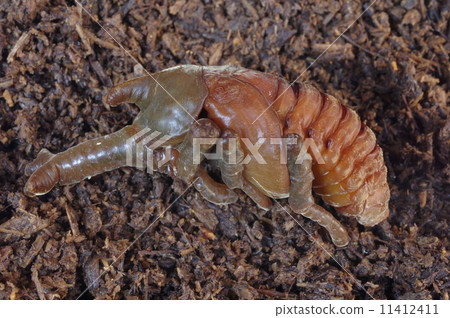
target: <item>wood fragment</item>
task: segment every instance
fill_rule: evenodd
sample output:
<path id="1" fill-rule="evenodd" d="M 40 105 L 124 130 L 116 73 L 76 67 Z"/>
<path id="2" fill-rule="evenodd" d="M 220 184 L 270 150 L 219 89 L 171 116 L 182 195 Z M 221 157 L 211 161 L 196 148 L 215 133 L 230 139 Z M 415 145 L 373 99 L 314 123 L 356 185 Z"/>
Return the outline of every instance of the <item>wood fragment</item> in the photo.
<path id="1" fill-rule="evenodd" d="M 88 39 L 85 34 L 81 25 L 80 24 L 76 24 L 76 30 L 80 37 L 80 38 L 84 45 L 87 50 L 88 51 L 84 54 L 87 56 L 93 54 L 94 51 L 93 50 L 90 44 Z"/>
<path id="2" fill-rule="evenodd" d="M 10 63 L 14 60 L 14 56 L 19 52 L 22 50 L 22 49 L 27 43 L 31 35 L 31 31 L 28 31 L 22 34 L 14 45 L 7 57 L 7 62 Z"/>
<path id="3" fill-rule="evenodd" d="M 38 294 L 40 300 L 44 300 L 46 299 L 44 290 L 40 281 L 39 278 L 38 270 L 33 266 L 31 271 L 32 273 L 32 280 L 36 287 L 36 290 Z"/>

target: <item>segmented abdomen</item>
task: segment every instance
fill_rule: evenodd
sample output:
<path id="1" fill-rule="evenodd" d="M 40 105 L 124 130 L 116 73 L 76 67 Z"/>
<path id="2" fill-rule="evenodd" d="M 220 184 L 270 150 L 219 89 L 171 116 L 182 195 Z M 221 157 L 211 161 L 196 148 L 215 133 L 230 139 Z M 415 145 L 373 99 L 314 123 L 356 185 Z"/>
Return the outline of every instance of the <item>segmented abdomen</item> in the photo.
<path id="1" fill-rule="evenodd" d="M 388 204 L 390 196 L 387 180 L 387 170 L 384 162 L 382 149 L 377 145 L 375 136 L 371 129 L 361 122 L 358 115 L 351 109 L 343 105 L 333 97 L 320 92 L 311 85 L 296 83 L 285 91 L 288 96 L 283 99 L 288 101 L 278 101 L 273 105 L 274 109 L 285 123 L 284 134 L 295 133 L 304 138 L 312 138 L 325 163 L 319 164 L 312 151 L 308 149 L 314 159 L 313 170 L 315 179 L 313 185 L 314 191 L 322 197 L 324 201 L 334 207 L 340 212 L 350 215 L 354 215 L 361 224 L 369 226 L 375 225 L 385 219 L 389 214 Z M 281 80 L 279 86 L 283 88 L 290 87 Z M 287 89 L 278 90 L 280 94 Z"/>
<path id="2" fill-rule="evenodd" d="M 297 82 L 291 85 L 286 81 L 276 76 L 249 70 L 238 69 L 233 71 L 233 77 L 255 86 L 266 100 L 269 106 L 266 111 L 275 111 L 284 128 L 283 135 L 291 133 L 297 134 L 302 138 L 312 138 L 325 163 L 320 165 L 311 148 L 307 149 L 315 161 L 312 168 L 315 179 L 313 185 L 314 191 L 322 197 L 324 201 L 343 214 L 352 215 L 363 225 L 372 226 L 384 220 L 389 214 L 388 204 L 390 197 L 390 193 L 387 181 L 387 170 L 384 162 L 382 150 L 378 145 L 374 134 L 371 129 L 362 123 L 356 112 L 343 105 L 336 99 L 328 94 L 322 93 L 311 85 Z"/>

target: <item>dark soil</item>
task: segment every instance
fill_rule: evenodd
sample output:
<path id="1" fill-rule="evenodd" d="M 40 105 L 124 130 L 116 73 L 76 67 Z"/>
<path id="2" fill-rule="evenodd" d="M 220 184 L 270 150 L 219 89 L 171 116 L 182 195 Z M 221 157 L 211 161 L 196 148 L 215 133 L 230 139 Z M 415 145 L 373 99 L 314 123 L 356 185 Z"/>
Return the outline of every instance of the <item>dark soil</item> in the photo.
<path id="1" fill-rule="evenodd" d="M 450 10 L 448 1 L 422 0 L 378 1 L 306 71 L 308 67 L 371 3 L 359 4 L 353 1 L 226 1 L 81 1 L 94 18 L 90 18 L 74 1 L 23 1 L 0 2 L 0 53 L 2 60 L 0 71 L 0 109 L 0 299 L 75 299 L 82 293 L 82 298 L 119 299 L 371 299 L 449 299 L 449 169 L 450 123 L 448 119 Z M 352 107 L 375 133 L 384 151 L 392 197 L 390 218 L 380 225 L 370 228 L 359 226 L 354 219 L 339 217 L 353 240 L 347 248 L 336 249 L 325 231 L 313 221 L 297 216 L 298 221 L 314 240 L 277 205 L 268 212 L 258 209 L 252 201 L 241 193 L 239 203 L 219 208 L 203 200 L 192 188 L 174 202 L 187 186 L 158 172 L 152 176 L 136 169 L 125 168 L 106 173 L 72 186 L 57 187 L 46 195 L 35 198 L 24 197 L 24 167 L 45 147 L 56 154 L 87 139 L 113 132 L 130 123 L 137 113 L 136 106 L 126 104 L 112 109 L 102 101 L 111 85 L 145 74 L 135 60 L 139 61 L 151 73 L 179 64 L 224 65 L 230 64 L 281 75 L 293 82 L 302 72 L 301 81 L 308 81 Z M 95 18 L 133 56 L 134 60 L 96 23 Z M 110 271 L 100 276 L 111 265 Z"/>

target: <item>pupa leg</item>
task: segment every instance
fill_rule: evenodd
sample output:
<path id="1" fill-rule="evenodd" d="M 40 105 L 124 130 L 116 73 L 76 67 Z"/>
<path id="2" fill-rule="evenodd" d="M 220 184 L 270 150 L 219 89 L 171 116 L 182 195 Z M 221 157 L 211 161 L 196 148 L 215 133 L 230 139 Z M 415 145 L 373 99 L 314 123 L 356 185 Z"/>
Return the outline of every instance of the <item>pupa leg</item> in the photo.
<path id="1" fill-rule="evenodd" d="M 224 205 L 233 203 L 237 201 L 238 197 L 236 193 L 225 185 L 217 182 L 213 180 L 202 166 L 199 166 L 195 176 L 198 178 L 194 181 L 194 186 L 199 193 L 207 200 L 215 204 L 220 205 Z"/>
<path id="2" fill-rule="evenodd" d="M 237 133 L 226 128 L 222 133 L 221 139 L 223 154 L 222 159 L 219 160 L 219 168 L 221 172 L 221 176 L 223 181 L 229 188 L 234 189 L 238 188 L 245 192 L 260 208 L 267 210 L 271 207 L 272 204 L 270 199 L 244 178 L 243 173 L 244 168 L 242 163 L 244 159 L 244 153 L 241 147 L 240 139 Z"/>
<path id="3" fill-rule="evenodd" d="M 188 183 L 195 179 L 194 186 L 205 199 L 211 202 L 219 205 L 232 203 L 237 201 L 238 195 L 226 186 L 215 181 L 209 176 L 204 168 L 200 164 L 204 157 L 204 153 L 208 151 L 216 143 L 217 139 L 220 135 L 220 129 L 213 121 L 203 118 L 194 123 L 183 141 L 178 148 L 179 154 L 176 164 L 177 175 Z"/>
<path id="4" fill-rule="evenodd" d="M 252 184 L 247 180 L 244 177 L 243 181 L 243 185 L 241 189 L 247 195 L 258 205 L 258 207 L 264 210 L 268 210 L 272 207 L 272 202 L 270 198 L 265 195 Z"/>
<path id="5" fill-rule="evenodd" d="M 204 153 L 206 152 L 214 146 L 220 134 L 220 128 L 211 120 L 206 118 L 202 118 L 193 123 L 182 143 L 177 147 L 179 154 L 176 164 L 177 175 L 186 182 L 191 182 L 193 179 L 200 165 L 204 158 Z"/>
<path id="6" fill-rule="evenodd" d="M 296 163 L 299 154 L 301 149 L 302 143 L 300 139 L 297 135 L 291 134 L 286 137 L 296 139 L 297 143 L 289 144 L 287 158 L 291 184 L 290 189 L 289 203 L 294 212 L 298 213 L 316 222 L 325 228 L 329 233 L 335 246 L 345 246 L 349 243 L 350 239 L 344 227 L 334 217 L 331 213 L 315 203 L 311 191 L 314 177 L 311 169 L 312 163 L 312 157 L 306 152 L 301 159 L 302 163 Z"/>

